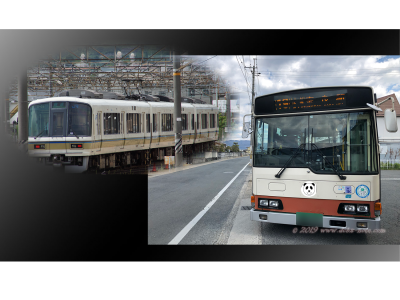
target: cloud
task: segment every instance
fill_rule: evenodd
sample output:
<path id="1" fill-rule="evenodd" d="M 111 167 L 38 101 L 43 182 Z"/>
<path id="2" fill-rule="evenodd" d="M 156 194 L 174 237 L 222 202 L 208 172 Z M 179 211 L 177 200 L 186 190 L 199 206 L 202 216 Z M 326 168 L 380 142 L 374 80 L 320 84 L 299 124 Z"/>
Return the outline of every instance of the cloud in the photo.
<path id="1" fill-rule="evenodd" d="M 400 56 L 257 56 L 256 65 L 256 72 L 260 74 L 255 79 L 255 89 L 256 95 L 262 95 L 289 90 L 313 87 L 336 86 L 372 86 L 378 98 L 395 92 L 397 98 L 400 99 Z M 249 68 L 243 67 L 252 67 L 254 63 L 253 56 L 217 56 L 209 61 L 210 66 L 218 72 L 231 86 L 247 95 L 244 99 L 248 100 L 251 95 L 252 76 Z M 243 100 L 241 104 L 241 114 L 250 113 L 250 106 Z"/>

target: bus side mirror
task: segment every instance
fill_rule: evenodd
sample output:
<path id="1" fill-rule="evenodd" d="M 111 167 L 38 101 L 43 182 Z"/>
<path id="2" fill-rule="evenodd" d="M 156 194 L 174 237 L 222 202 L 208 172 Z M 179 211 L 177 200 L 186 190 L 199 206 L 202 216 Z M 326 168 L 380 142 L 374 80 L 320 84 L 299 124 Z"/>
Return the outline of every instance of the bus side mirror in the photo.
<path id="1" fill-rule="evenodd" d="M 390 132 L 397 132 L 398 130 L 396 113 L 394 110 L 390 109 L 386 109 L 384 113 L 385 126 L 387 131 Z"/>
<path id="2" fill-rule="evenodd" d="M 242 138 L 247 138 L 250 134 L 252 131 L 250 127 L 250 122 L 244 122 L 242 132 Z"/>

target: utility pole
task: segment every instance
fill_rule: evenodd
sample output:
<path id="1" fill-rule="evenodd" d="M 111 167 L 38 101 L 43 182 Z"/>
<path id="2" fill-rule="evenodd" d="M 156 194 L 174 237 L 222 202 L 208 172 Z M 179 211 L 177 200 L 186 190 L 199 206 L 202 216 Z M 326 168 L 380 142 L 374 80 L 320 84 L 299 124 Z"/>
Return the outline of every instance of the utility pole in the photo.
<path id="1" fill-rule="evenodd" d="M 174 121 L 173 119 L 174 124 L 175 134 L 175 167 L 181 167 L 183 162 L 182 136 L 181 108 L 181 92 L 180 69 L 180 57 L 177 53 L 177 51 L 174 51 L 173 60 L 173 74 L 174 96 Z"/>
<path id="2" fill-rule="evenodd" d="M 261 74 L 259 73 L 256 74 L 255 71 L 256 62 L 256 58 L 253 58 L 254 62 L 253 67 L 243 67 L 246 68 L 252 68 L 252 99 L 252 113 L 254 113 L 254 107 L 255 93 L 254 89 L 255 83 L 255 76 Z"/>
<path id="3" fill-rule="evenodd" d="M 226 91 L 226 114 L 227 122 L 228 132 L 230 131 L 231 125 L 231 116 L 230 99 L 230 93 L 229 86 L 227 86 Z"/>
<path id="4" fill-rule="evenodd" d="M 252 69 L 252 95 L 251 112 L 253 115 L 254 111 L 254 110 L 255 92 L 254 90 L 255 82 L 255 77 L 256 75 L 255 70 L 256 62 L 256 58 L 254 58 L 254 63 Z M 254 141 L 254 137 L 252 133 L 251 138 L 251 144 L 252 150 L 251 148 L 251 153 L 253 153 L 254 149 L 253 150 Z M 253 123 L 254 119 L 252 117 L 251 124 L 251 128 L 255 128 L 254 127 L 255 124 Z M 252 68 L 250 67 L 243 67 L 246 68 Z M 259 74 L 258 72 L 257 76 Z"/>
<path id="5" fill-rule="evenodd" d="M 252 114 L 254 111 L 254 104 L 255 94 L 254 90 L 255 80 L 255 58 L 254 61 L 252 75 Z"/>

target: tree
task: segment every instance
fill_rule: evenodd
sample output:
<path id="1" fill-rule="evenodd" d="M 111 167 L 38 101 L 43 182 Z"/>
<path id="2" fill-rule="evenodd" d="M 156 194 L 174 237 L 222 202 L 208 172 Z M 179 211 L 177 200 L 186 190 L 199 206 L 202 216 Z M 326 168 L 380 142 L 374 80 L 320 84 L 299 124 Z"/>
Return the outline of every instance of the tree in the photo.
<path id="1" fill-rule="evenodd" d="M 218 152 L 225 152 L 226 148 L 226 145 L 225 144 L 221 144 L 219 148 L 218 147 Z"/>
<path id="2" fill-rule="evenodd" d="M 219 140 L 222 140 L 222 138 L 224 134 L 225 128 L 227 123 L 226 116 L 220 113 L 218 118 L 219 134 Z"/>
<path id="3" fill-rule="evenodd" d="M 231 152 L 231 148 L 232 147 L 228 146 L 225 148 L 225 152 Z"/>
<path id="4" fill-rule="evenodd" d="M 234 142 L 231 148 L 231 152 L 240 152 L 239 146 L 237 142 Z"/>

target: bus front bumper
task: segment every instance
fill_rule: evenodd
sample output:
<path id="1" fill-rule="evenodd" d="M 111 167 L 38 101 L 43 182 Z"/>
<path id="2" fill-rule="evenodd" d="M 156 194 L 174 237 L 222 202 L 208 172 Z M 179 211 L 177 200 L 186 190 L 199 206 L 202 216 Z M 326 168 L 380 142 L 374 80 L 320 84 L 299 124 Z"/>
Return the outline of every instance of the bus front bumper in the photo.
<path id="1" fill-rule="evenodd" d="M 309 223 L 304 217 L 300 218 L 298 214 L 290 213 L 267 212 L 263 211 L 256 211 L 253 207 L 250 211 L 250 219 L 253 221 L 257 221 L 270 223 L 274 223 L 298 226 L 307 226 L 327 228 L 337 229 L 356 230 L 371 230 L 380 229 L 380 216 L 374 219 L 358 218 L 345 217 L 325 216 L 317 216 L 317 218 L 323 218 L 316 221 L 314 217 Z M 359 227 L 361 222 L 364 227 Z M 305 214 L 308 215 L 314 215 L 312 214 Z"/>

